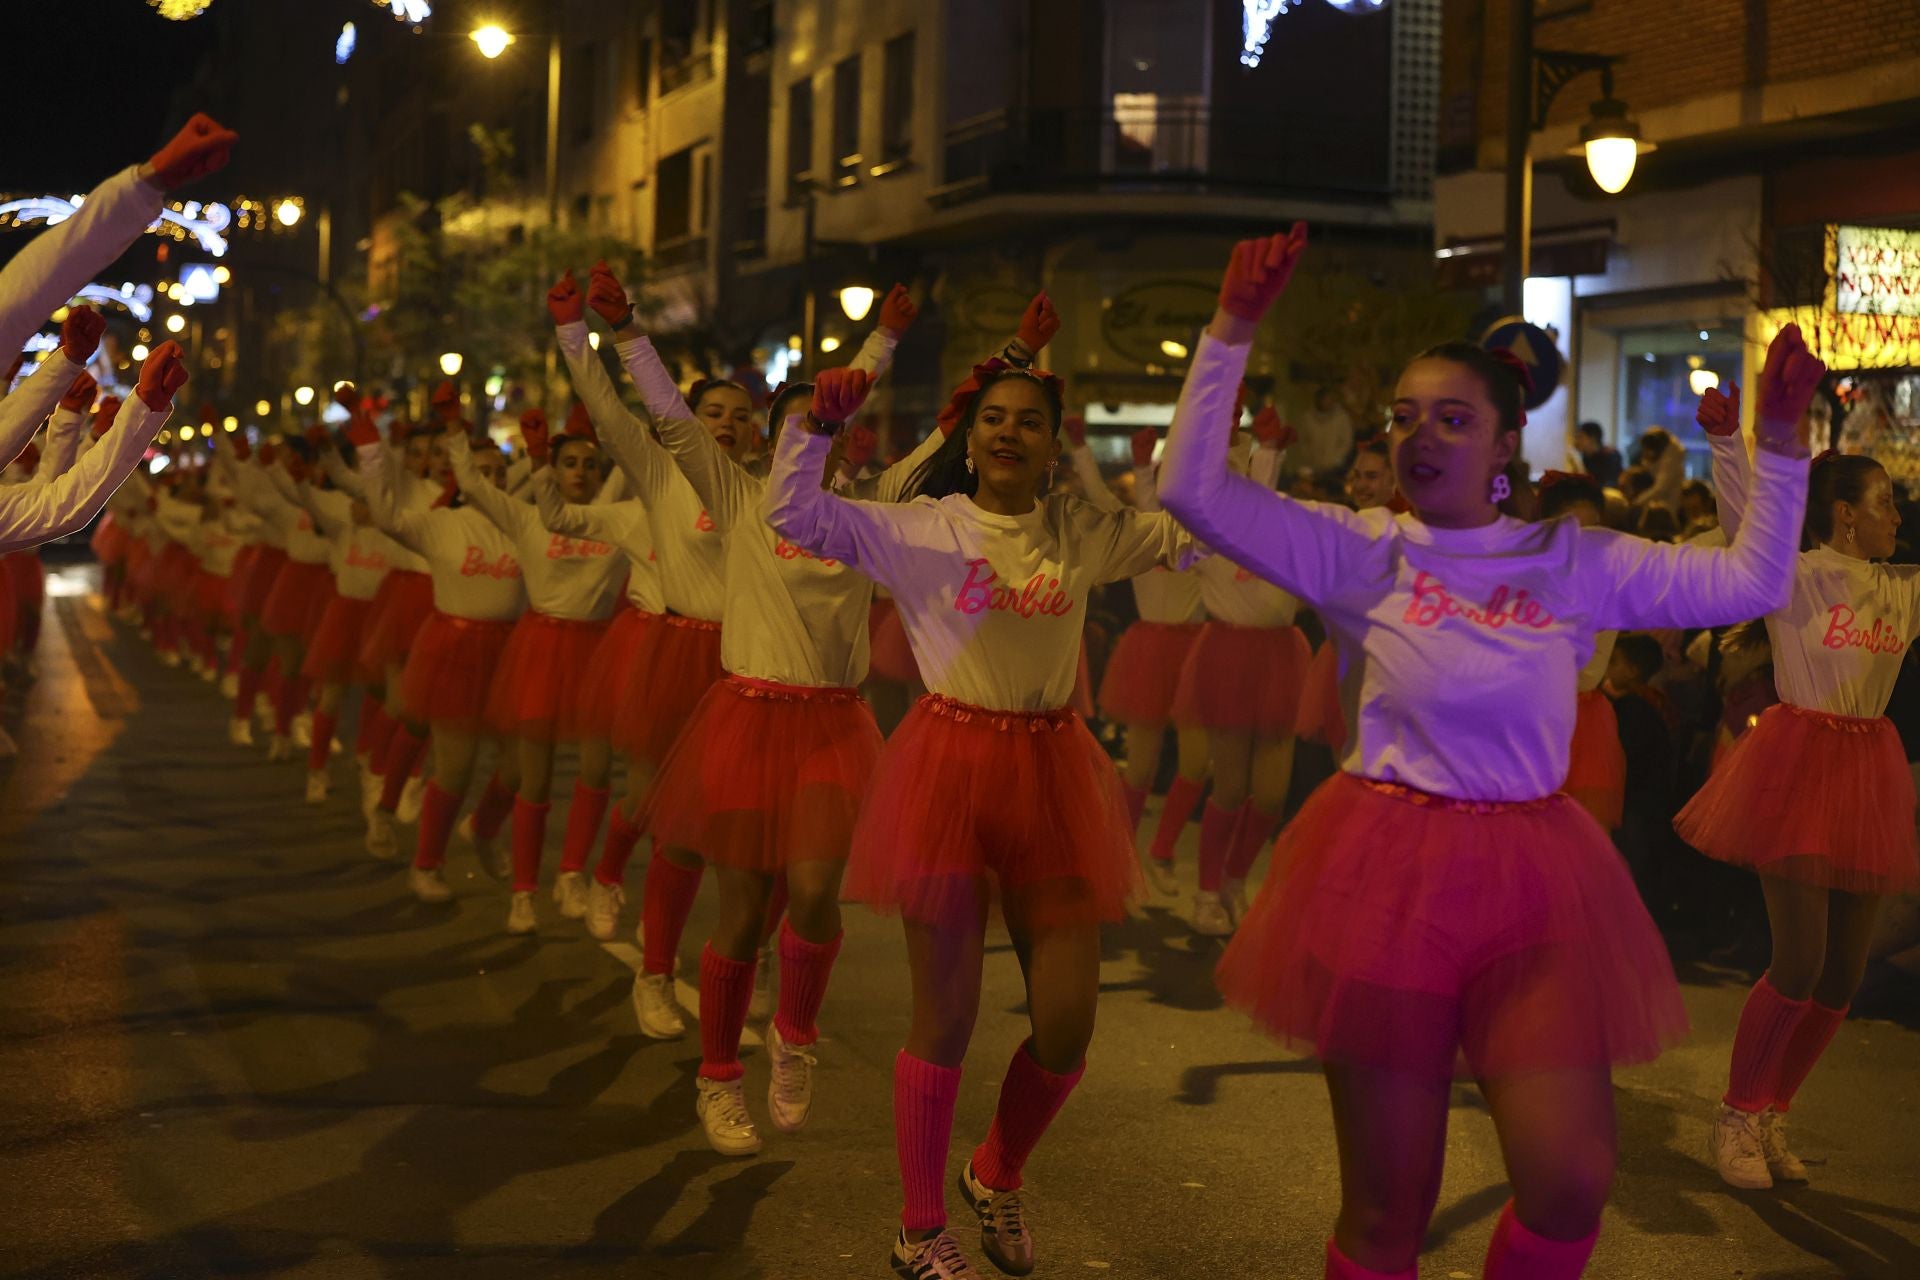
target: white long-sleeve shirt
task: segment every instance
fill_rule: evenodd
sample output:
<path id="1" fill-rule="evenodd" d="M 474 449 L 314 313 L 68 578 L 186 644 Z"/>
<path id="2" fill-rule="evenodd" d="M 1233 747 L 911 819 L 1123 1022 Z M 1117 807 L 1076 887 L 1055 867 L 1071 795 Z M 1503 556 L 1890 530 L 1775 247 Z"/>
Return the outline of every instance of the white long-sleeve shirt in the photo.
<path id="1" fill-rule="evenodd" d="M 15 389 L 0 399 L 0 465 L 6 465 L 19 455 L 84 370 L 84 366 L 68 359 L 63 349 L 57 349 L 47 355 L 36 370 Z"/>
<path id="2" fill-rule="evenodd" d="M 361 455 L 358 468 L 369 510 L 375 525 L 425 560 L 431 577 L 435 610 L 448 616 L 483 621 L 513 621 L 527 608 L 527 592 L 511 538 L 475 506 L 436 507 L 421 511 L 401 506 L 392 489 L 387 460 L 379 450 L 367 450 Z"/>
<path id="3" fill-rule="evenodd" d="M 22 485 L 0 492 L 0 552 L 25 549 L 70 534 L 85 526 L 133 471 L 172 410 L 153 411 L 136 395 L 126 402 L 106 436 L 65 474 L 44 485 Z"/>
<path id="4" fill-rule="evenodd" d="M 396 478 L 397 502 L 404 509 L 423 512 L 432 508 L 439 494 L 436 487 L 400 470 L 397 457 L 385 474 Z M 365 487 L 357 472 L 347 465 L 337 450 L 324 447 L 319 453 L 320 465 L 337 489 L 351 498 L 365 500 Z M 428 573 L 428 565 L 425 559 L 383 533 L 384 545 L 379 548 L 390 571 Z M 373 451 L 391 450 L 392 446 L 384 445 Z"/>
<path id="5" fill-rule="evenodd" d="M 1122 511 L 1104 512 L 1078 499 L 1056 494 L 1042 500 L 1026 515 L 991 514 L 960 494 L 893 504 L 853 501 L 820 488 L 829 439 L 791 426 L 780 435 L 765 501 L 766 522 L 792 542 L 862 572 L 891 591 L 928 690 L 978 707 L 1019 712 L 1047 711 L 1067 705 L 1074 690 L 1088 595 L 1093 586 L 1135 576 L 1155 563 L 1183 564 L 1195 554 L 1191 540 L 1168 516 Z"/>
<path id="6" fill-rule="evenodd" d="M 1759 462 L 1753 517 L 1745 533 L 1724 551 L 1658 544 L 1564 520 L 1532 525 L 1503 517 L 1474 529 L 1429 527 L 1414 516 L 1294 501 L 1227 471 L 1228 419 L 1248 349 L 1202 335 L 1182 393 L 1163 463 L 1161 499 L 1197 537 L 1318 609 L 1343 657 L 1342 705 L 1352 731 L 1341 766 L 1348 772 L 1469 801 L 1522 801 L 1549 795 L 1566 778 L 1578 669 L 1589 659 L 1599 630 L 1719 625 L 1764 614 L 1786 600 L 1805 493 L 1806 462 L 1765 454 Z"/>
<path id="7" fill-rule="evenodd" d="M 524 577 L 529 604 L 535 611 L 558 619 L 593 621 L 609 619 L 617 605 L 625 562 L 612 544 L 595 539 L 571 537 L 548 529 L 536 508 L 496 487 L 474 467 L 469 443 L 463 435 L 449 443 L 449 454 L 456 481 L 466 502 L 492 520 L 510 539 Z"/>
<path id="8" fill-rule="evenodd" d="M 330 548 L 327 540 L 315 527 L 311 514 L 290 497 L 293 482 L 283 469 L 262 465 L 256 459 L 238 464 L 232 474 L 237 499 L 260 517 L 271 538 L 286 550 L 289 560 L 301 564 L 323 565 L 329 562 Z"/>
<path id="9" fill-rule="evenodd" d="M 38 233 L 0 272 L 0 351 L 19 352 L 30 334 L 99 272 L 119 257 L 160 214 L 165 193 L 157 186 L 140 178 L 137 167 L 128 167 L 94 188 L 70 217 Z"/>
<path id="10" fill-rule="evenodd" d="M 306 484 L 296 488 L 299 500 L 310 513 L 316 525 L 329 544 L 329 566 L 333 574 L 338 594 L 349 599 L 372 600 L 390 569 L 387 549 L 398 544 L 372 524 L 355 524 L 352 515 L 354 497 L 338 489 L 320 489 Z"/>
<path id="11" fill-rule="evenodd" d="M 1852 557 L 1824 546 L 1799 553 L 1794 561 L 1791 594 L 1784 607 L 1766 615 L 1777 692 L 1783 701 L 1797 706 L 1850 717 L 1871 718 L 1884 716 L 1909 644 L 1920 631 L 1920 566 L 1883 564 Z M 1714 481 L 1725 531 L 1738 542 L 1744 540 L 1739 530 L 1746 517 L 1754 470 L 1741 437 L 1711 437 Z"/>

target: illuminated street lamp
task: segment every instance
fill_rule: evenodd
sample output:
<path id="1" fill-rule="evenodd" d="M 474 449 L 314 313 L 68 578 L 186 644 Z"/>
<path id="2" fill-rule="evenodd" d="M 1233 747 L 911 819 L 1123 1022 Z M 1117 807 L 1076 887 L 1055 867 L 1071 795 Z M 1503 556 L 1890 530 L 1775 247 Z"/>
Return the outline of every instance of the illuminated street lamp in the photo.
<path id="1" fill-rule="evenodd" d="M 561 51 L 558 21 L 552 23 L 548 52 L 547 99 L 545 142 L 547 217 L 549 225 L 557 225 L 559 198 L 558 166 L 561 66 Z M 496 23 L 486 23 L 470 32 L 470 37 L 484 58 L 490 61 L 497 60 L 516 39 L 512 34 Z"/>
<path id="2" fill-rule="evenodd" d="M 256 416 L 264 418 L 272 412 L 272 407 L 269 401 L 263 399 L 256 402 L 255 408 Z"/>
<path id="3" fill-rule="evenodd" d="M 303 385 L 295 389 L 293 397 L 297 405 L 304 407 L 310 405 L 315 397 L 315 390 L 310 386 Z"/>
<path id="4" fill-rule="evenodd" d="M 841 306 L 848 319 L 856 323 L 864 320 L 871 308 L 875 298 L 875 289 L 862 285 L 850 285 L 842 288 L 838 295 Z"/>
<path id="5" fill-rule="evenodd" d="M 464 364 L 463 356 L 457 352 L 446 352 L 439 357 L 439 366 L 444 375 L 450 378 L 458 376 Z"/>
<path id="6" fill-rule="evenodd" d="M 168 316 L 165 322 L 165 327 L 170 333 L 179 334 L 186 328 L 186 321 L 183 315 L 176 313 Z"/>
<path id="7" fill-rule="evenodd" d="M 150 353 L 148 347 L 143 343 L 136 343 L 131 349 L 129 353 L 132 359 L 137 362 L 144 362 Z"/>
<path id="8" fill-rule="evenodd" d="M 275 208 L 275 217 L 281 225 L 290 228 L 294 226 L 301 220 L 304 211 L 299 201 L 291 197 L 281 199 Z"/>
<path id="9" fill-rule="evenodd" d="M 226 432 L 231 433 L 237 431 L 239 424 L 238 418 L 230 415 L 222 419 L 222 426 Z"/>
<path id="10" fill-rule="evenodd" d="M 489 60 L 497 59 L 514 40 L 513 35 L 497 24 L 487 23 L 471 32 L 470 37 L 478 47 L 482 55 Z"/>

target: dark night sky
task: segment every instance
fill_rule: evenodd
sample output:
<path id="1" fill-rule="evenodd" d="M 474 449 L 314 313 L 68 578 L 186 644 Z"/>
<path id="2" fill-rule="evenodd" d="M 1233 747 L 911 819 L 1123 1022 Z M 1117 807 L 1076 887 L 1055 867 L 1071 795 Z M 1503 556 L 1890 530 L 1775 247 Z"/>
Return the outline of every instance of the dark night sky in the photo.
<path id="1" fill-rule="evenodd" d="M 184 23 L 165 20 L 144 0 L 6 0 L 0 20 L 0 73 L 13 119 L 0 161 L 0 192 L 82 192 L 124 165 L 146 159 L 170 133 L 173 91 L 192 80 L 213 38 L 212 13 Z M 304 3 L 300 0 L 214 0 L 216 5 Z"/>

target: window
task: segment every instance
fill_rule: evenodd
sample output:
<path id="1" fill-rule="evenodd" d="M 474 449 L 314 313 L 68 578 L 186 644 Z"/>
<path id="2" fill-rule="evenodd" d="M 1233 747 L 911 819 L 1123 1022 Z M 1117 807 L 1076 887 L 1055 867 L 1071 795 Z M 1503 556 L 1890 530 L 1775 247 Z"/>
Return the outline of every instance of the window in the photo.
<path id="1" fill-rule="evenodd" d="M 598 61 L 594 45 L 576 46 L 566 61 L 562 76 L 562 87 L 567 96 L 568 116 L 571 120 L 573 142 L 584 143 L 591 138 L 596 128 Z"/>
<path id="2" fill-rule="evenodd" d="M 690 222 L 693 233 L 705 233 L 709 227 L 711 211 L 708 207 L 711 188 L 712 153 L 710 148 L 701 147 L 695 156 Z"/>
<path id="3" fill-rule="evenodd" d="M 748 55 L 771 51 L 774 46 L 776 35 L 775 16 L 773 0 L 755 0 L 750 4 L 745 17 L 741 52 Z"/>
<path id="4" fill-rule="evenodd" d="M 693 54 L 700 24 L 701 0 L 664 0 L 660 7 L 660 33 L 663 63 L 669 64 L 681 62 Z"/>
<path id="5" fill-rule="evenodd" d="M 655 252 L 668 243 L 686 238 L 694 232 L 693 149 L 689 148 L 663 158 L 659 163 L 656 176 L 655 207 Z"/>
<path id="6" fill-rule="evenodd" d="M 857 54 L 840 62 L 834 69 L 833 124 L 832 138 L 834 174 L 838 185 L 850 185 L 858 180 L 858 171 L 862 158 L 859 149 L 860 101 L 860 60 Z"/>
<path id="7" fill-rule="evenodd" d="M 910 32 L 887 42 L 884 51 L 881 156 L 881 165 L 893 165 L 906 159 L 911 155 L 914 120 L 914 82 L 915 36 Z"/>
<path id="8" fill-rule="evenodd" d="M 790 198 L 799 196 L 813 180 L 812 163 L 813 141 L 813 89 L 811 80 L 802 78 L 789 86 L 787 144 L 787 163 Z"/>

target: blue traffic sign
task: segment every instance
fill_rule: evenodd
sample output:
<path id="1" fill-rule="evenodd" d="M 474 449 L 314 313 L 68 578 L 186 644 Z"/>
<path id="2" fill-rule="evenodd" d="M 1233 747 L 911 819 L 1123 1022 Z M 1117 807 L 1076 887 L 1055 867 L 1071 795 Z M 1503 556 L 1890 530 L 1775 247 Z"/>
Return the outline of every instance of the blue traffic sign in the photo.
<path id="1" fill-rule="evenodd" d="M 1497 321 L 1483 336 L 1481 344 L 1486 350 L 1507 349 L 1529 369 L 1534 389 L 1526 401 L 1527 410 L 1537 410 L 1552 397 L 1565 375 L 1566 362 L 1551 335 L 1541 328 L 1517 317 Z"/>

